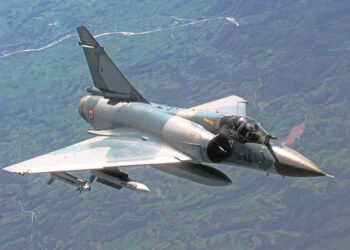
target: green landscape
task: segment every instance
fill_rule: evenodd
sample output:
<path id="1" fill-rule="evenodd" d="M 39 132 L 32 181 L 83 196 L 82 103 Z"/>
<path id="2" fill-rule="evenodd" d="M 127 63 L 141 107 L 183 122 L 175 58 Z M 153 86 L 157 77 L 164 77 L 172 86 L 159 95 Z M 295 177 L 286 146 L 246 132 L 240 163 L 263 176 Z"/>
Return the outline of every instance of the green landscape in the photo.
<path id="1" fill-rule="evenodd" d="M 83 24 L 95 35 L 100 35 L 99 42 L 138 91 L 149 101 L 180 107 L 189 107 L 231 95 L 241 96 L 249 101 L 247 114 L 261 123 L 266 130 L 309 158 L 323 170 L 337 178 L 289 178 L 241 168 L 220 167 L 232 180 L 232 185 L 218 188 L 204 186 L 157 171 L 149 167 L 126 169 L 131 178 L 146 184 L 152 190 L 146 195 L 123 189 L 119 191 L 97 183 L 92 184 L 92 191 L 80 194 L 71 186 L 58 182 L 48 186 L 49 174 L 22 176 L 0 171 L 0 249 L 347 249 L 350 243 L 350 7 L 349 1 L 313 0 L 230 1 L 186 0 L 164 1 L 70 1 L 51 2 L 43 0 L 26 2 L 15 0 L 0 2 L 0 168 L 73 144 L 89 137 L 86 131 L 90 128 L 78 114 L 78 101 L 87 93 L 85 89 L 93 84 L 82 50 L 79 46 L 75 28 Z M 87 179 L 88 172 L 77 174 Z"/>

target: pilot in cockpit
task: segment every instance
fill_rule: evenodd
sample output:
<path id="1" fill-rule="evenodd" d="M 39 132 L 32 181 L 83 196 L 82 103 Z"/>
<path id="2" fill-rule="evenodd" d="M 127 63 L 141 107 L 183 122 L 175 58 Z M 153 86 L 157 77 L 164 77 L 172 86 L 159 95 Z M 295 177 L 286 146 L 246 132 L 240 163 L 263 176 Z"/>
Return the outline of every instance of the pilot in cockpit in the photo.
<path id="1" fill-rule="evenodd" d="M 244 117 L 241 117 L 238 121 L 237 123 L 238 127 L 236 131 L 236 136 L 240 137 L 242 139 L 249 141 L 254 141 L 256 136 L 256 132 L 258 131 L 258 125 L 253 121 L 246 121 L 248 120 Z"/>
<path id="2" fill-rule="evenodd" d="M 260 138 L 263 134 L 264 133 L 259 132 L 259 127 L 257 123 L 253 120 L 246 117 L 236 117 L 232 116 L 230 117 L 224 117 L 222 121 L 222 131 L 223 131 L 235 137 L 245 141 L 249 141 L 256 142 L 261 141 Z"/>
<path id="3" fill-rule="evenodd" d="M 238 136 L 243 135 L 247 122 L 246 118 L 244 117 L 240 117 L 238 121 L 234 124 L 235 132 L 236 136 Z"/>

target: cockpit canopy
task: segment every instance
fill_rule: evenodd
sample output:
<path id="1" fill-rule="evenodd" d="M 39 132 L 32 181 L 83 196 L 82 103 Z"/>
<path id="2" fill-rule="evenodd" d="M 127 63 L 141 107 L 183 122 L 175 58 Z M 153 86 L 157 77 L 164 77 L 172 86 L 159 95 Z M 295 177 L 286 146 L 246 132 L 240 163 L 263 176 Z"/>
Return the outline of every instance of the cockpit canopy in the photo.
<path id="1" fill-rule="evenodd" d="M 247 142 L 252 142 L 262 144 L 264 144 L 268 133 L 257 123 L 251 118 L 244 116 L 223 116 L 220 122 L 220 126 L 219 131 L 222 134 L 237 138 Z"/>

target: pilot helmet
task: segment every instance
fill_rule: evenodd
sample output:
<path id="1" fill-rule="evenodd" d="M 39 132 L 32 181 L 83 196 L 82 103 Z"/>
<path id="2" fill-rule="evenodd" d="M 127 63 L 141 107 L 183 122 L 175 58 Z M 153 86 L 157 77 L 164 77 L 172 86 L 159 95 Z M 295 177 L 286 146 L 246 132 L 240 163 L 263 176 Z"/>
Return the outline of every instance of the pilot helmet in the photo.
<path id="1" fill-rule="evenodd" d="M 240 117 L 238 121 L 238 125 L 245 124 L 247 121 L 248 120 L 244 117 Z"/>
<path id="2" fill-rule="evenodd" d="M 254 132 L 258 131 L 258 125 L 254 122 L 248 122 L 246 125 L 246 127 L 249 131 Z"/>

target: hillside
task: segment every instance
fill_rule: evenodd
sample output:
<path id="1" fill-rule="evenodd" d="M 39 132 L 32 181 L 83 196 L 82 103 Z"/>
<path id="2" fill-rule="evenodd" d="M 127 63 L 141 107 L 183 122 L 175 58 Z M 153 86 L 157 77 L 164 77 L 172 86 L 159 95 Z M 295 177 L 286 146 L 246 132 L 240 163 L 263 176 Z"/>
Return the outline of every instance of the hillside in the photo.
<path id="1" fill-rule="evenodd" d="M 350 4 L 345 1 L 256 1 L 207 1 L 177 0 L 167 4 L 163 1 L 113 1 L 100 3 L 81 1 L 50 2 L 42 0 L 28 2 L 24 9 L 21 1 L 0 2 L 0 118 L 0 168 L 74 143 L 89 137 L 85 131 L 89 128 L 80 117 L 77 111 L 78 102 L 92 82 L 82 50 L 78 47 L 75 27 L 84 24 L 95 34 L 100 34 L 99 41 L 130 81 L 145 97 L 153 102 L 183 107 L 188 107 L 234 94 L 249 100 L 248 115 L 261 122 L 264 127 L 282 141 L 288 138 L 292 129 L 303 124 L 301 133 L 290 142 L 290 146 L 306 155 L 327 172 L 337 177 L 336 181 L 326 178 L 296 179 L 270 175 L 240 168 L 221 168 L 233 181 L 233 185 L 223 188 L 210 188 L 168 175 L 149 168 L 127 170 L 133 179 L 143 182 L 152 189 L 149 194 L 139 194 L 126 190 L 120 192 L 95 183 L 91 192 L 79 195 L 69 186 L 56 182 L 52 186 L 45 185 L 49 178 L 45 175 L 18 176 L 2 171 L 0 175 L 0 249 L 70 248 L 75 249 L 192 249 L 196 248 L 213 249 L 346 249 L 350 242 L 350 170 L 349 166 L 350 132 Z"/>

